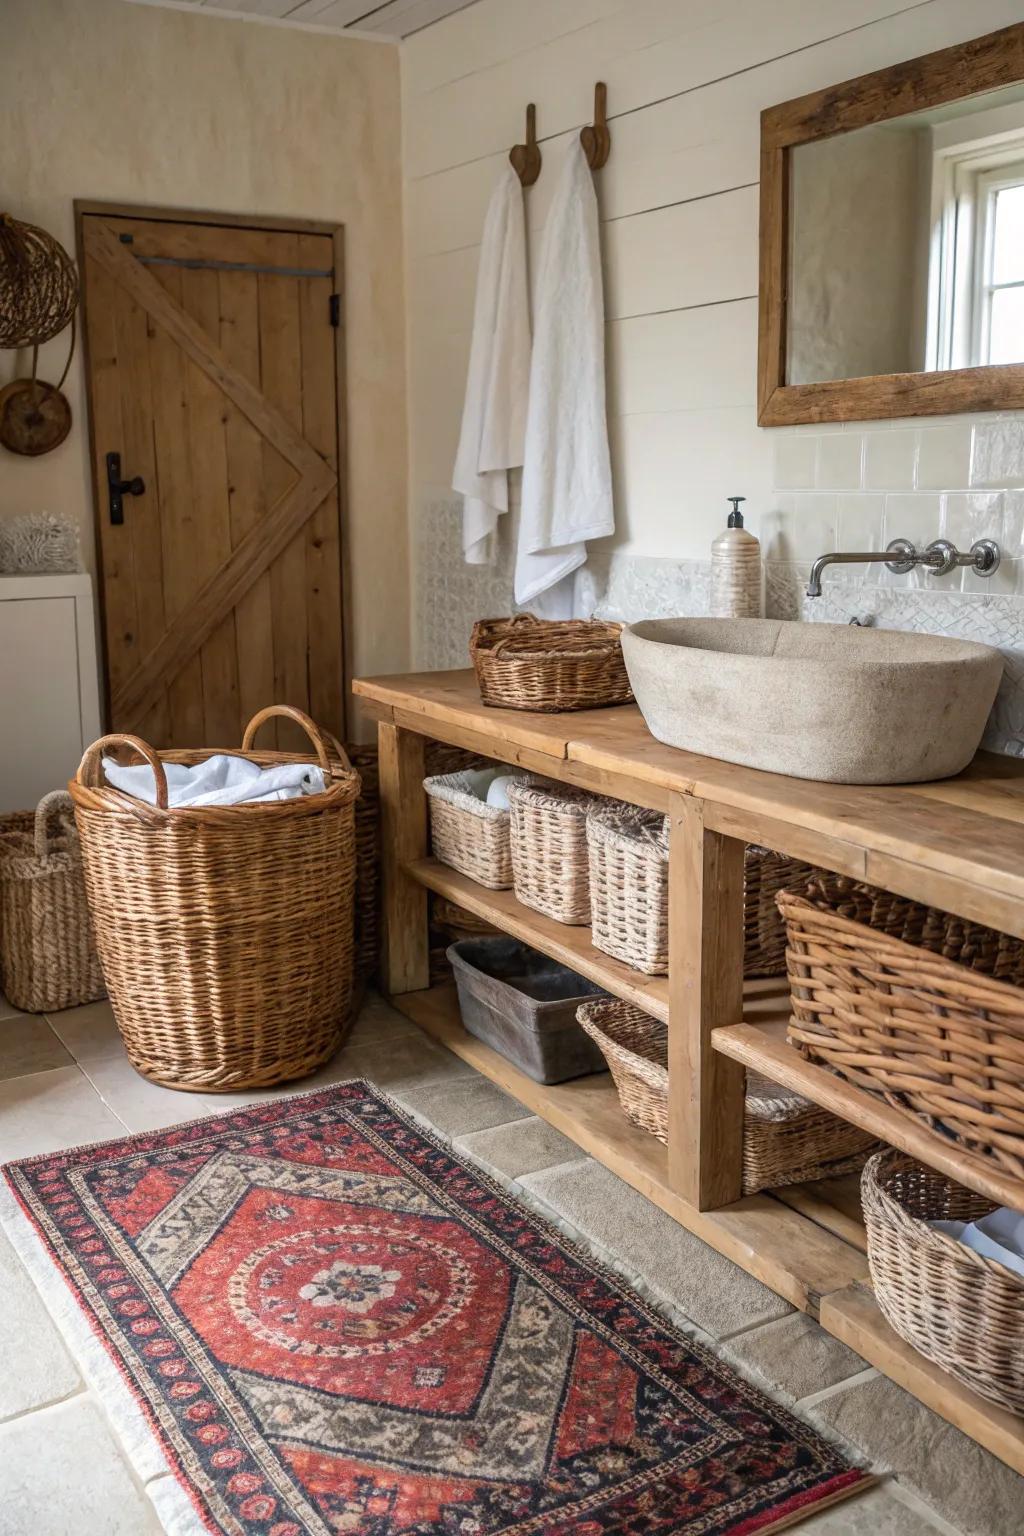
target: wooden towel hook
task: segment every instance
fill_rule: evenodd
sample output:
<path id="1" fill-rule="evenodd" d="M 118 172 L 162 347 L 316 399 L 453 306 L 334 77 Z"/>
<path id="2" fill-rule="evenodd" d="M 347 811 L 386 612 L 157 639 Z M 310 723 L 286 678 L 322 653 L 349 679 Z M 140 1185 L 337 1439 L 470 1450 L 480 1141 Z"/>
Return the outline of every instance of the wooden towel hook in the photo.
<path id="1" fill-rule="evenodd" d="M 605 82 L 596 82 L 595 87 L 594 122 L 581 130 L 580 137 L 591 170 L 597 170 L 603 167 L 607 161 L 610 151 L 610 134 L 607 124 L 606 108 L 607 100 L 607 88 Z"/>
<path id="2" fill-rule="evenodd" d="M 529 103 L 526 110 L 526 143 L 514 145 L 510 152 L 509 159 L 524 188 L 533 185 L 539 177 L 542 163 L 541 151 L 536 138 L 536 108 L 534 103 Z"/>

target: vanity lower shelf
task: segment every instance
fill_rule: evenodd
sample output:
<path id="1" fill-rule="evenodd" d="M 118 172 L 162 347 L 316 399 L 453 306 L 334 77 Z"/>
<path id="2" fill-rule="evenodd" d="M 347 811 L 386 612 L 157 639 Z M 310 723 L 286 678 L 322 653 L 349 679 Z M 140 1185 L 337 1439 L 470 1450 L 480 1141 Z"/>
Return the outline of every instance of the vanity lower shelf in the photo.
<path id="1" fill-rule="evenodd" d="M 537 912 L 519 902 L 510 890 L 490 890 L 431 857 L 407 865 L 407 872 L 422 885 L 493 924 L 498 929 L 529 944 L 619 997 L 667 1023 L 669 1007 L 668 977 L 648 976 L 592 947 L 590 927 L 566 925 Z"/>
<path id="2" fill-rule="evenodd" d="M 914 1119 L 822 1067 L 807 1061 L 786 1040 L 786 1022 L 775 1019 L 754 1021 L 748 1016 L 742 1024 L 717 1028 L 712 1033 L 713 1048 L 786 1087 L 800 1093 L 813 1102 L 999 1204 L 1024 1209 L 1024 1183 L 930 1130 L 922 1121 Z"/>

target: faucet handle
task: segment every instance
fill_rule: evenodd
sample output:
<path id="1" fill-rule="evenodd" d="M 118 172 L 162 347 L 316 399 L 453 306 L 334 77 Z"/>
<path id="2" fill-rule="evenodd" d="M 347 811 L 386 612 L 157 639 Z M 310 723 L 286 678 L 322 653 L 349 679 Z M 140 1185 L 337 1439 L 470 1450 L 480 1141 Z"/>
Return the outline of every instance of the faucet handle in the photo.
<path id="1" fill-rule="evenodd" d="M 895 539 L 886 546 L 886 553 L 893 557 L 885 562 L 887 569 L 894 574 L 906 574 L 914 568 L 918 558 L 915 546 L 909 541 L 905 539 Z"/>

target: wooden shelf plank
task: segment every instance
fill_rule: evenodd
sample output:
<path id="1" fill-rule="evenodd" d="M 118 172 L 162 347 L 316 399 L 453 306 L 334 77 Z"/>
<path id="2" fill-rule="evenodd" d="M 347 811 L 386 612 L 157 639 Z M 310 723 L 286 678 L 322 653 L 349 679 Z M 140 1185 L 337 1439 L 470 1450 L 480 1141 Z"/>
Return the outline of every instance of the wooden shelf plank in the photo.
<path id="1" fill-rule="evenodd" d="M 893 1331 L 883 1317 L 871 1289 L 857 1284 L 822 1298 L 819 1322 L 833 1335 L 953 1425 L 958 1427 L 1020 1474 L 1024 1474 L 1024 1420 L 973 1393 L 912 1348 Z"/>
<path id="2" fill-rule="evenodd" d="M 667 1023 L 669 1006 L 667 977 L 647 976 L 592 947 L 589 927 L 568 926 L 520 904 L 511 891 L 492 891 L 432 858 L 408 864 L 408 873 L 421 884 L 492 923 L 496 927 L 566 965 L 613 994 L 642 1008 Z"/>
<path id="3" fill-rule="evenodd" d="M 784 1027 L 773 1021 L 765 1025 L 748 1023 L 719 1028 L 713 1032 L 714 1048 L 811 1099 L 815 1103 L 1001 1205 L 1024 1209 L 1024 1183 L 928 1129 L 924 1124 L 823 1068 L 807 1061 L 786 1042 Z"/>
<path id="4" fill-rule="evenodd" d="M 468 1034 L 462 1025 L 454 986 L 438 986 L 427 991 L 393 996 L 391 1003 L 438 1041 L 552 1125 L 687 1228 L 799 1308 L 816 1315 L 821 1295 L 867 1279 L 867 1264 L 862 1252 L 766 1194 L 746 1197 L 716 1211 L 702 1213 L 682 1199 L 668 1184 L 667 1149 L 655 1138 L 633 1126 L 623 1114 L 610 1075 L 597 1074 L 556 1085 L 539 1085 L 483 1042 Z"/>

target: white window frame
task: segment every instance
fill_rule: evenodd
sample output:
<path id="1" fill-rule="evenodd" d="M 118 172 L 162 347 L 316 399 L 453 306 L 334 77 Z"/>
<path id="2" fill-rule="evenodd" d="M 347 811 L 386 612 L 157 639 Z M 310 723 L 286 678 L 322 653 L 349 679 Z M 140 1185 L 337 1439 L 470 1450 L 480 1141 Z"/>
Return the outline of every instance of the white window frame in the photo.
<path id="1" fill-rule="evenodd" d="M 935 150 L 933 161 L 931 254 L 929 264 L 926 370 L 954 369 L 987 365 L 990 342 L 991 298 L 996 288 L 1024 285 L 1020 283 L 995 285 L 991 281 L 995 194 L 1009 186 L 1024 185 L 1024 134 L 1018 133 L 994 146 L 991 141 Z"/>

